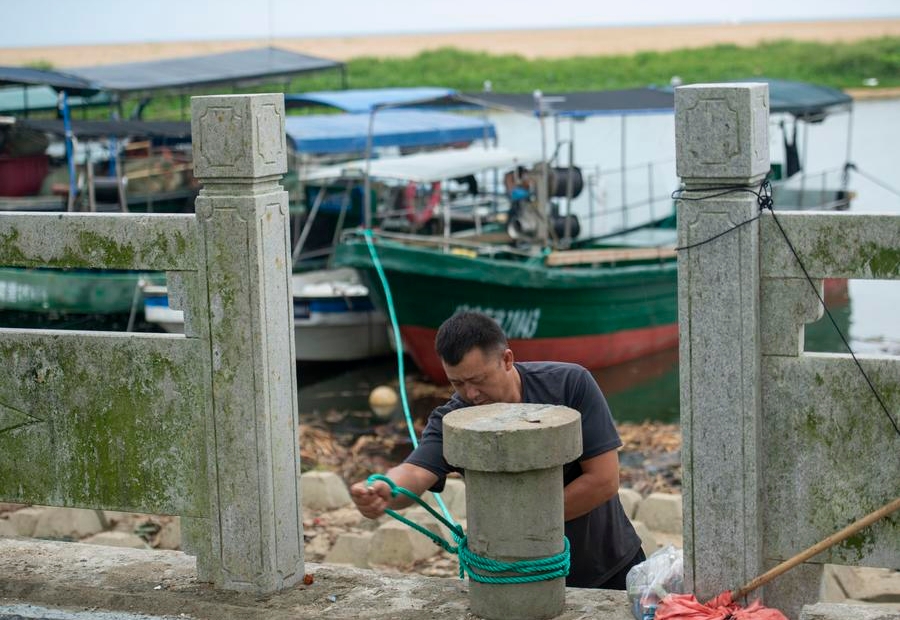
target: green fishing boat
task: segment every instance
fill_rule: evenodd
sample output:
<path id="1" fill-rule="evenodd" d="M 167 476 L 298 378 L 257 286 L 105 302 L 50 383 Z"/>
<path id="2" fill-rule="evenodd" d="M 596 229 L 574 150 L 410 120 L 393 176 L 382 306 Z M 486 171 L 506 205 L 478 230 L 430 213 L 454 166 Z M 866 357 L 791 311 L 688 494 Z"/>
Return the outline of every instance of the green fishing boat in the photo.
<path id="1" fill-rule="evenodd" d="M 102 314 L 128 314 L 133 308 L 143 282 L 164 283 L 164 274 L 139 273 L 128 271 L 67 270 L 36 268 L 32 269 L 2 268 L 0 272 L 0 308 L 5 311 L 21 312 L 89 315 Z"/>
<path id="2" fill-rule="evenodd" d="M 508 334 L 516 359 L 523 361 L 547 359 L 577 363 L 591 369 L 614 365 L 672 347 L 677 343 L 677 267 L 674 250 L 676 235 L 675 228 L 652 225 L 568 249 L 531 255 L 506 247 L 493 247 L 443 239 L 371 233 L 372 247 L 389 283 L 393 305 L 406 351 L 425 374 L 434 381 L 447 382 L 434 348 L 434 337 L 441 322 L 459 310 L 479 310 L 495 318 Z M 387 302 L 365 235 L 358 233 L 345 239 L 336 249 L 335 263 L 360 269 L 378 306 L 387 310 Z"/>

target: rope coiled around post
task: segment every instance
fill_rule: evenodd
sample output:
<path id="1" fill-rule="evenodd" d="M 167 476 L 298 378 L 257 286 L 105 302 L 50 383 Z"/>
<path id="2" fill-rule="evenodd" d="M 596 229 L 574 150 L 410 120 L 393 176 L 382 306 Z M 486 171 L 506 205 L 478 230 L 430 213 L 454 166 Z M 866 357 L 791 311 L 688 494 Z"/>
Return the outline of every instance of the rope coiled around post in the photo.
<path id="1" fill-rule="evenodd" d="M 461 526 L 446 519 L 415 494 L 393 482 L 390 478 L 381 474 L 372 474 L 367 480 L 367 484 L 371 486 L 375 481 L 384 481 L 390 488 L 392 497 L 404 495 L 420 505 L 445 526 L 449 529 L 454 539 L 455 545 L 424 527 L 408 519 L 394 510 L 386 509 L 387 514 L 425 535 L 449 553 L 457 555 L 460 563 L 459 575 L 461 579 L 468 575 L 470 579 L 482 583 L 497 584 L 528 583 L 553 579 L 568 576 L 570 564 L 570 548 L 568 540 L 564 538 L 565 546 L 561 553 L 544 558 L 506 562 L 494 560 L 474 553 L 468 547 L 467 538 Z M 509 575 L 499 573 L 515 573 Z"/>

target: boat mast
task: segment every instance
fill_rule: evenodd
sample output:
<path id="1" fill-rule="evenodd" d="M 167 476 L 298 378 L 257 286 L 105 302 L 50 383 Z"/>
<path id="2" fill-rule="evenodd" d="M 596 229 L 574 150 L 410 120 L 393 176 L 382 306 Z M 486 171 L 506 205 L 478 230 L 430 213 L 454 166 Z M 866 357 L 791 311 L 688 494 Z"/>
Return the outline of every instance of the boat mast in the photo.
<path id="1" fill-rule="evenodd" d="M 364 207 L 364 225 L 366 229 L 371 229 L 372 225 L 372 207 L 370 197 L 370 166 L 372 153 L 373 143 L 374 121 L 378 106 L 372 106 L 370 111 L 365 156 L 364 193 L 363 201 Z"/>
<path id="2" fill-rule="evenodd" d="M 545 113 L 543 97 L 541 90 L 535 90 L 533 94 L 536 110 L 539 118 L 541 139 L 541 170 L 540 181 L 538 189 L 538 198 L 541 212 L 546 224 L 542 228 L 541 242 L 544 247 L 548 246 L 549 234 L 549 221 L 550 217 L 548 199 L 549 172 L 548 169 L 546 136 Z"/>
<path id="3" fill-rule="evenodd" d="M 74 208 L 75 195 L 77 187 L 75 170 L 74 153 L 73 134 L 71 126 L 70 115 L 67 94 L 66 90 L 59 90 L 58 103 L 62 116 L 64 126 L 65 146 L 69 179 L 69 190 L 67 204 L 67 210 L 71 212 Z"/>

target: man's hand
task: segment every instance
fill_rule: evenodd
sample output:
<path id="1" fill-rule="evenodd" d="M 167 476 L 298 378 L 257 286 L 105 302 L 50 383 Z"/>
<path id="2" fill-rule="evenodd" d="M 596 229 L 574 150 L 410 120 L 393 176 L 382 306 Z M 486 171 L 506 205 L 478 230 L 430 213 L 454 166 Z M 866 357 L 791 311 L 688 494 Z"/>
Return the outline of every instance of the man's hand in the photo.
<path id="1" fill-rule="evenodd" d="M 350 488 L 351 497 L 359 512 L 364 516 L 371 519 L 375 519 L 381 516 L 387 508 L 398 509 L 411 505 L 413 501 L 404 495 L 400 495 L 392 498 L 390 486 L 382 480 L 376 480 L 370 487 L 366 481 L 355 482 Z M 419 495 L 437 483 L 438 479 L 437 475 L 421 467 L 407 463 L 403 463 L 390 469 L 385 475 L 397 485 Z"/>
<path id="2" fill-rule="evenodd" d="M 350 487 L 350 491 L 351 497 L 360 513 L 367 518 L 372 519 L 376 519 L 382 515 L 389 506 L 391 499 L 391 491 L 389 486 L 385 482 L 378 480 L 369 487 L 366 481 L 357 482 Z"/>

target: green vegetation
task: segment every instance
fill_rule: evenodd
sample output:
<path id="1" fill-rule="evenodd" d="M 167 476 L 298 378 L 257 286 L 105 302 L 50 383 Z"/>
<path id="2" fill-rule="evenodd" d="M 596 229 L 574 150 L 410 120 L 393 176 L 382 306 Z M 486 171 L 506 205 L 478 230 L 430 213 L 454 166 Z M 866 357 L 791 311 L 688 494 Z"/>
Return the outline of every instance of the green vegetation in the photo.
<path id="1" fill-rule="evenodd" d="M 46 60 L 39 60 L 28 63 L 24 65 L 29 68 L 48 71 L 53 69 L 52 63 Z"/>
<path id="2" fill-rule="evenodd" d="M 398 86 L 432 84 L 467 90 L 481 90 L 484 80 L 491 80 L 494 90 L 501 92 L 531 92 L 535 87 L 548 91 L 620 89 L 658 84 L 667 85 L 674 74 L 680 76 L 684 83 L 725 80 L 761 76 L 816 82 L 840 88 L 859 87 L 866 78 L 877 77 L 881 85 L 900 86 L 900 38 L 880 38 L 856 43 L 829 45 L 791 41 L 774 41 L 751 48 L 726 45 L 668 52 L 644 52 L 629 56 L 584 57 L 528 60 L 514 55 L 498 56 L 447 49 L 423 53 L 411 59 L 385 60 L 362 58 L 347 63 L 351 87 Z"/>
<path id="3" fill-rule="evenodd" d="M 347 86 L 354 88 L 431 85 L 474 91 L 482 90 L 485 79 L 490 81 L 495 92 L 606 90 L 669 84 L 672 77 L 678 75 L 683 83 L 708 82 L 763 76 L 812 82 L 839 88 L 859 88 L 867 78 L 876 78 L 881 87 L 900 87 L 900 37 L 886 37 L 850 43 L 826 44 L 788 40 L 770 41 L 751 48 L 725 45 L 665 52 L 644 52 L 628 56 L 603 56 L 529 60 L 517 55 L 497 55 L 448 49 L 427 52 L 405 59 L 356 58 L 347 63 Z M 341 88 L 340 76 L 334 71 L 293 79 L 289 84 L 280 83 L 232 91 L 243 92 L 332 90 Z M 144 119 L 178 119 L 190 114 L 185 97 L 156 97 L 145 110 Z"/>

